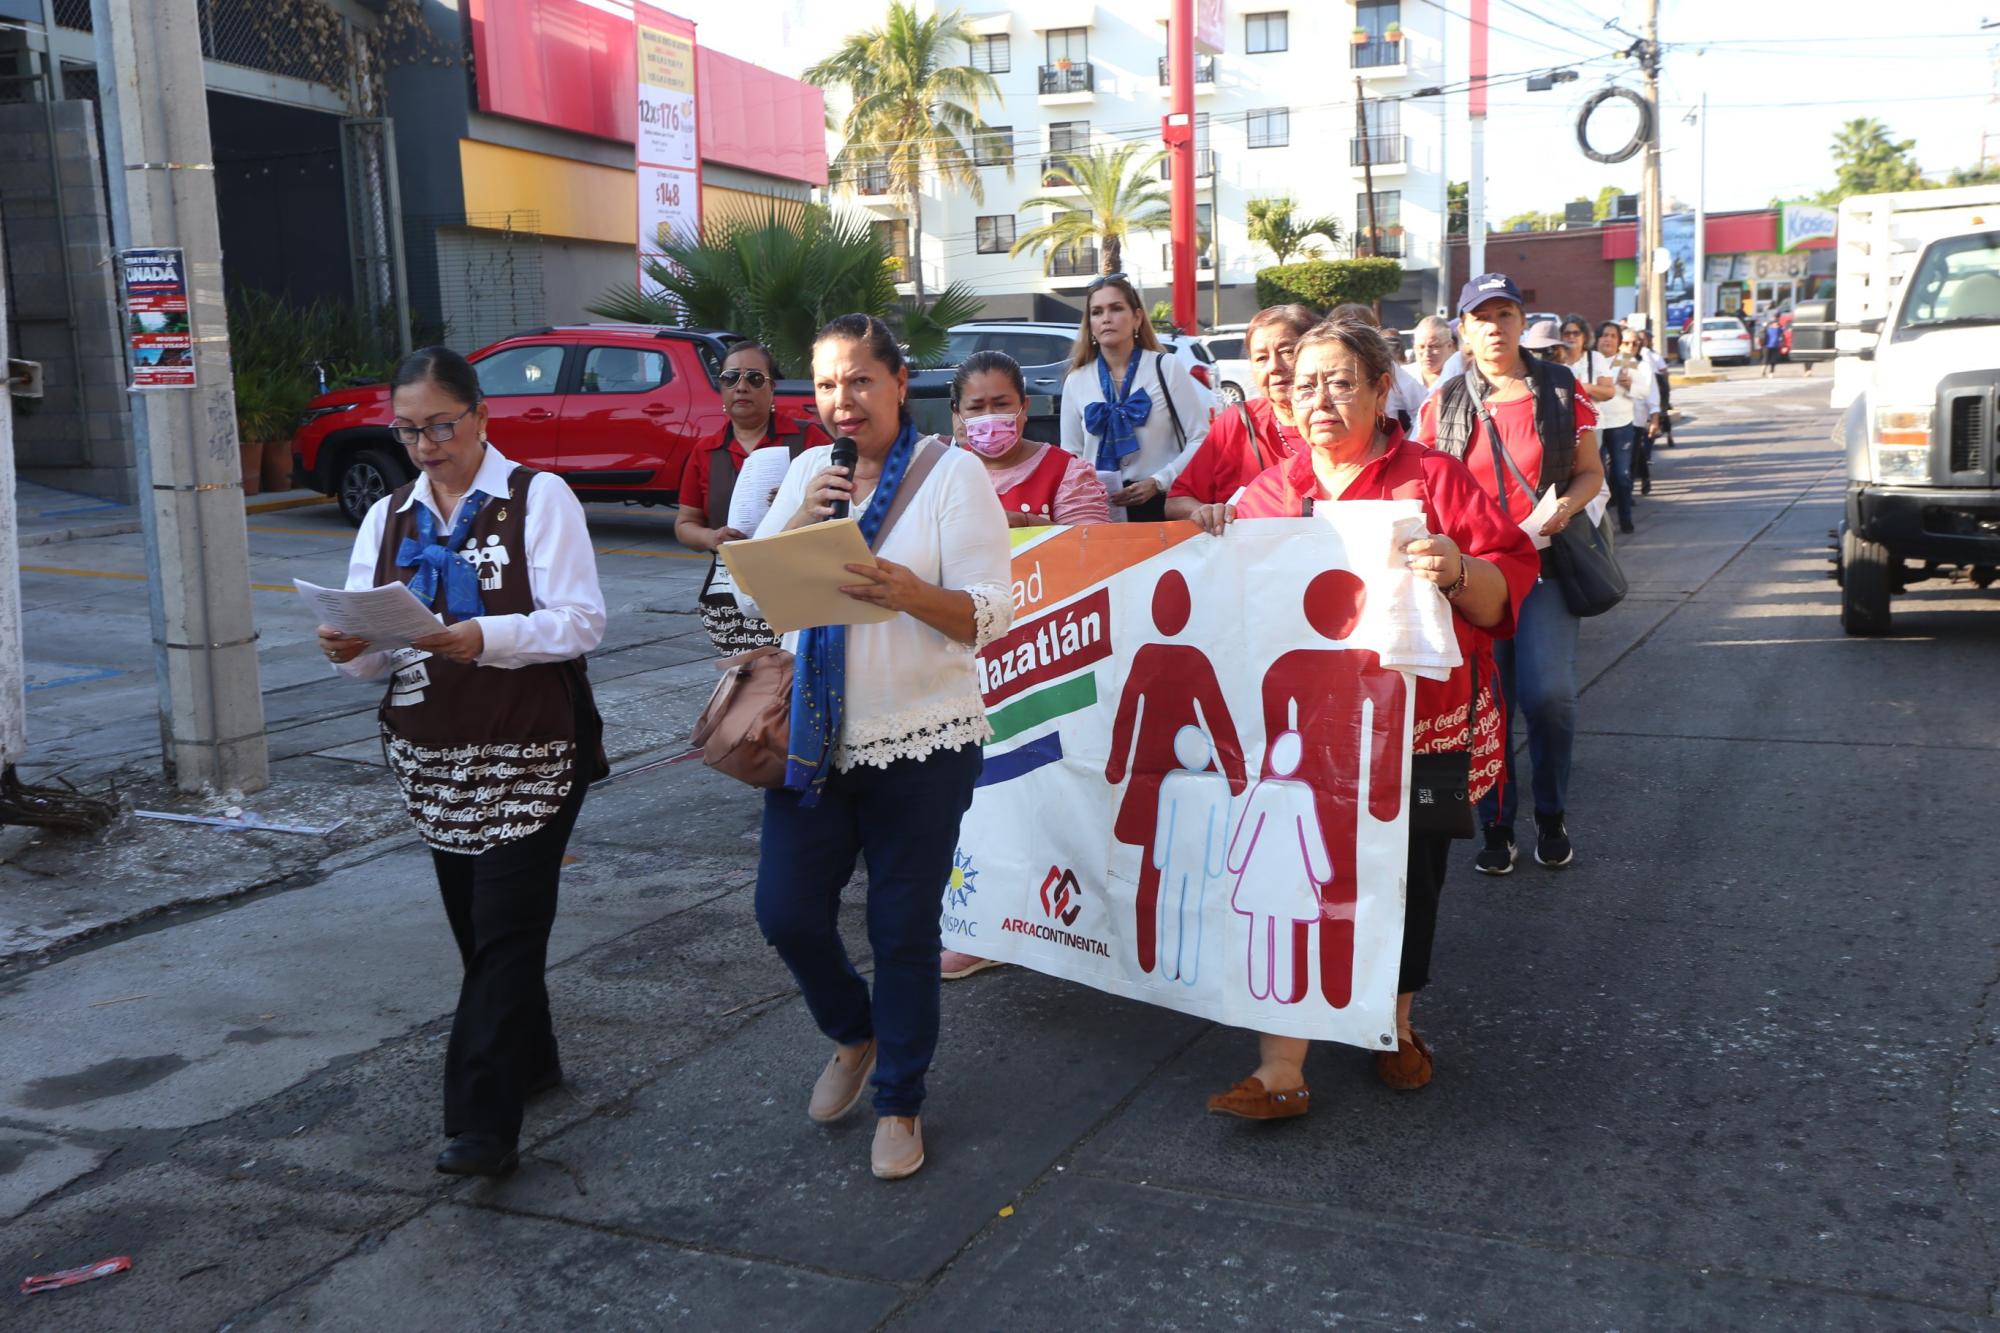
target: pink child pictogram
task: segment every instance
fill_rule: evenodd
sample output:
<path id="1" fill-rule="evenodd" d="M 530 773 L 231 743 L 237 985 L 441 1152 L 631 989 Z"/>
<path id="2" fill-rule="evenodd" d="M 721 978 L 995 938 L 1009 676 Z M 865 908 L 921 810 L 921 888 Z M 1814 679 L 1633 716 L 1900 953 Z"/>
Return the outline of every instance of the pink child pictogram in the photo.
<path id="1" fill-rule="evenodd" d="M 1368 747 L 1368 810 L 1376 820 L 1393 820 L 1400 808 L 1404 757 L 1405 682 L 1401 673 L 1381 667 L 1377 654 L 1363 648 L 1295 649 L 1274 661 L 1263 678 L 1264 735 L 1275 738 L 1295 726 L 1304 748 L 1295 777 L 1314 792 L 1319 831 L 1332 866 L 1331 878 L 1318 882 L 1320 935 L 1319 970 L 1322 993 L 1328 1005 L 1342 1009 L 1351 1001 L 1356 901 L 1355 861 L 1362 752 Z M 1366 596 L 1362 580 L 1346 570 L 1332 570 L 1313 577 L 1304 595 L 1304 611 L 1312 629 L 1328 640 L 1345 640 L 1359 625 Z M 1308 920 L 1295 925 L 1292 934 L 1293 974 L 1301 998 L 1307 984 Z M 1363 701 L 1373 702 L 1372 717 L 1364 734 Z"/>
<path id="2" fill-rule="evenodd" d="M 1264 774 L 1251 793 L 1229 849 L 1227 869 L 1238 876 L 1231 903 L 1235 911 L 1250 918 L 1247 954 L 1247 983 L 1252 997 L 1294 1004 L 1306 989 L 1297 974 L 1304 964 L 1293 948 L 1293 937 L 1320 915 L 1320 891 L 1335 874 L 1319 826 L 1313 788 L 1296 779 L 1303 746 L 1299 733 L 1285 730 L 1270 745 Z"/>
<path id="3" fill-rule="evenodd" d="M 1233 795 L 1240 795 L 1248 782 L 1242 749 L 1212 664 L 1201 649 L 1183 643 L 1146 643 L 1134 655 L 1116 713 L 1106 780 L 1115 786 L 1130 776 L 1114 825 L 1115 840 L 1142 850 L 1135 908 L 1138 961 L 1142 970 L 1151 973 L 1156 965 L 1160 871 L 1155 855 L 1161 782 L 1177 767 L 1173 744 L 1182 727 L 1197 726 L 1213 739 L 1218 765 Z M 1169 569 L 1155 586 L 1151 611 L 1156 628 L 1166 637 L 1181 634 L 1192 615 L 1191 593 L 1184 575 Z"/>

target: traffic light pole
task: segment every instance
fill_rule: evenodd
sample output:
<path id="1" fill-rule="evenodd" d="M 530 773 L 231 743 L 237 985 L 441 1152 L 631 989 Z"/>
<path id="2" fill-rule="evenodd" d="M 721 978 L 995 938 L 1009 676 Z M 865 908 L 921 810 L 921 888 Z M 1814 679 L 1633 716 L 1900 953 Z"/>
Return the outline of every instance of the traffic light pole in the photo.
<path id="1" fill-rule="evenodd" d="M 1162 130 L 1171 166 L 1171 245 L 1173 261 L 1173 320 L 1183 334 L 1193 334 L 1197 327 L 1195 144 L 1194 125 L 1194 0 L 1174 0 L 1168 35 L 1172 112 Z"/>

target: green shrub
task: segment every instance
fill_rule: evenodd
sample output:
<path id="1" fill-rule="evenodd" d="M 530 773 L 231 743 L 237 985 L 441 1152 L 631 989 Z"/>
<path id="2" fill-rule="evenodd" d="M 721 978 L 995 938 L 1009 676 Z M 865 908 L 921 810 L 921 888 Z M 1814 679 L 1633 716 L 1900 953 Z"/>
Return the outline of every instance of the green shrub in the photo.
<path id="1" fill-rule="evenodd" d="M 1170 300 L 1155 301 L 1150 310 L 1149 321 L 1157 330 L 1168 330 L 1174 328 L 1174 319 L 1173 306 Z"/>
<path id="2" fill-rule="evenodd" d="M 1346 260 L 1314 260 L 1263 268 L 1255 274 L 1259 307 L 1296 303 L 1324 312 L 1344 303 L 1368 304 L 1394 293 L 1401 287 L 1403 271 L 1398 260 L 1384 258 L 1365 258 Z"/>

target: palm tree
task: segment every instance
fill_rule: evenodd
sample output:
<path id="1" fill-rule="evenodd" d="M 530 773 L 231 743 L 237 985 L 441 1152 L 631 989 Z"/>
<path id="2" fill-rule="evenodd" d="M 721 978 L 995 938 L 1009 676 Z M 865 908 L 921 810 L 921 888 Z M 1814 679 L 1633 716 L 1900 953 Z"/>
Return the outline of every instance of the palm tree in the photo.
<path id="1" fill-rule="evenodd" d="M 1281 265 L 1290 262 L 1293 255 L 1315 256 L 1319 249 L 1309 238 L 1319 236 L 1337 245 L 1342 237 L 1339 219 L 1331 216 L 1300 219 L 1294 218 L 1295 204 L 1289 197 L 1251 199 L 1247 205 L 1249 239 L 1263 244 L 1272 251 L 1276 262 Z"/>
<path id="2" fill-rule="evenodd" d="M 734 216 L 710 219 L 700 237 L 684 234 L 660 245 L 661 258 L 646 260 L 646 275 L 664 292 L 649 295 L 624 285 L 605 292 L 590 312 L 621 322 L 727 329 L 761 341 L 771 349 L 781 373 L 806 374 L 815 333 L 834 317 L 851 312 L 871 313 L 889 320 L 918 366 L 934 364 L 944 356 L 949 326 L 976 318 L 983 303 L 960 283 L 947 287 L 929 307 L 905 308 L 897 299 L 894 268 L 883 242 L 864 218 L 832 213 L 823 206 L 775 200 L 761 212 L 749 208 Z"/>
<path id="3" fill-rule="evenodd" d="M 924 301 L 922 258 L 922 186 L 927 172 L 941 185 L 962 187 L 983 203 L 983 191 L 970 141 L 989 130 L 979 111 L 983 96 L 1001 100 L 995 79 L 965 63 L 947 63 L 968 48 L 973 35 L 958 10 L 920 19 L 912 5 L 892 0 L 883 26 L 851 34 L 832 55 L 805 70 L 804 79 L 820 87 L 846 87 L 854 100 L 839 125 L 845 141 L 832 166 L 835 180 L 853 180 L 871 168 L 886 172 L 889 191 L 903 198 L 911 229 L 911 275 L 919 307 Z"/>
<path id="4" fill-rule="evenodd" d="M 1080 190 L 1082 198 L 1039 196 L 1024 201 L 1021 208 L 1050 207 L 1060 210 L 1052 219 L 1018 236 L 1009 257 L 1028 251 L 1043 251 L 1045 273 L 1050 271 L 1057 255 L 1096 242 L 1101 250 L 1102 273 L 1123 271 L 1122 250 L 1132 233 L 1169 229 L 1171 222 L 1170 199 L 1153 172 L 1165 153 L 1155 150 L 1132 168 L 1132 158 L 1142 150 L 1139 144 L 1125 144 L 1115 149 L 1063 155 L 1044 177 L 1044 186 L 1071 185 Z"/>

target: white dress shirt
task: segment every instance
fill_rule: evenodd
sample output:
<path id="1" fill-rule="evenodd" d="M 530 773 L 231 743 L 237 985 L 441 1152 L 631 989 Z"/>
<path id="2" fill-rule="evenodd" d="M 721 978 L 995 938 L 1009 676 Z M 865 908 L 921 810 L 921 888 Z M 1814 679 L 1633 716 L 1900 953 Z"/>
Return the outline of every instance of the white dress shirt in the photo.
<path id="1" fill-rule="evenodd" d="M 601 641 L 607 617 L 584 512 L 570 487 L 553 473 L 537 472 L 529 482 L 524 541 L 534 613 L 476 617 L 485 641 L 477 665 L 506 668 L 570 660 L 594 650 Z M 376 586 L 375 572 L 393 494 L 376 502 L 365 517 L 352 549 L 345 588 L 360 591 Z M 508 484 L 515 465 L 490 444 L 466 496 L 476 490 L 487 495 L 491 504 L 514 498 Z M 342 674 L 361 679 L 378 679 L 391 673 L 391 652 L 370 650 L 337 667 Z M 439 511 L 428 474 L 421 475 L 403 509 L 422 503 L 437 518 L 440 534 L 450 532 L 465 499 L 448 514 Z"/>
<path id="2" fill-rule="evenodd" d="M 1192 377 L 1174 356 L 1140 349 L 1135 351 L 1140 363 L 1132 385 L 1133 391 L 1146 390 L 1152 403 L 1149 419 L 1134 430 L 1139 450 L 1125 459 L 1120 473 L 1127 484 L 1151 477 L 1165 494 L 1209 432 L 1209 418 Z M 1104 401 L 1096 360 L 1068 373 L 1062 392 L 1060 427 L 1062 447 L 1096 468 L 1100 440 L 1083 426 L 1086 405 Z M 1175 430 L 1176 413 L 1186 439 L 1184 448 Z M 1173 407 L 1160 400 L 1162 379 Z"/>
<path id="3" fill-rule="evenodd" d="M 1405 364 L 1399 362 L 1394 365 L 1393 383 L 1385 410 L 1391 418 L 1407 412 L 1410 428 L 1414 429 L 1424 404 L 1431 391 L 1416 372 Z"/>
<path id="4" fill-rule="evenodd" d="M 908 567 L 919 579 L 972 596 L 975 622 L 975 644 L 960 643 L 906 613 L 884 622 L 847 626 L 844 724 L 833 762 L 842 772 L 863 764 L 884 767 L 899 759 L 921 759 L 936 751 L 985 742 L 992 735 L 977 679 L 974 652 L 1005 632 L 1012 623 L 1011 546 L 1005 517 L 983 464 L 969 451 L 948 447 L 877 551 L 882 559 Z M 830 445 L 807 450 L 793 461 L 755 537 L 780 533 L 802 506 L 808 482 L 829 465 Z M 852 513 L 864 512 L 873 491 L 854 495 Z M 796 654 L 800 635 L 784 635 L 784 647 Z"/>

